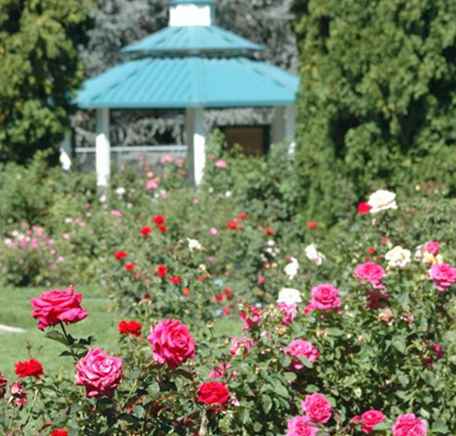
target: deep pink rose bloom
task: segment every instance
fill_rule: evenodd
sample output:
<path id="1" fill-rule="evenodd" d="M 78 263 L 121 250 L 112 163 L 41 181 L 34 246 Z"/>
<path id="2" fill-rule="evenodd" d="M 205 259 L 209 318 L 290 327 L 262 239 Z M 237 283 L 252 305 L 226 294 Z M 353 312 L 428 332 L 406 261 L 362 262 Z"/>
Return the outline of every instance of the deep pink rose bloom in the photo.
<path id="1" fill-rule="evenodd" d="M 374 431 L 375 426 L 385 421 L 385 415 L 380 411 L 372 409 L 365 412 L 360 415 L 353 418 L 352 421 L 357 424 L 361 424 L 361 432 L 368 434 Z"/>
<path id="2" fill-rule="evenodd" d="M 82 320 L 87 317 L 87 311 L 81 307 L 82 295 L 71 288 L 63 290 L 52 290 L 44 292 L 37 298 L 32 299 L 31 303 L 33 309 L 32 316 L 38 320 L 38 329 L 43 330 L 50 326 L 54 326 L 60 322 L 68 323 L 75 323 Z"/>
<path id="3" fill-rule="evenodd" d="M 99 348 L 92 348 L 87 353 L 76 365 L 76 384 L 83 385 L 86 389 L 86 393 L 87 397 L 91 397 L 110 396 L 120 383 L 122 376 L 122 359 L 117 357 L 111 356 L 103 350 Z"/>
<path id="4" fill-rule="evenodd" d="M 244 356 L 248 354 L 250 350 L 254 347 L 255 343 L 252 338 L 244 337 L 232 337 L 231 340 L 230 352 L 232 356 L 237 356 L 242 355 Z"/>
<path id="5" fill-rule="evenodd" d="M 392 432 L 393 436 L 427 436 L 427 422 L 423 419 L 417 417 L 412 413 L 402 415 L 397 418 L 392 428 Z"/>
<path id="6" fill-rule="evenodd" d="M 311 300 L 310 304 L 312 308 L 316 310 L 327 311 L 336 310 L 341 307 L 341 301 L 339 295 L 339 289 L 330 284 L 321 284 L 311 289 Z"/>
<path id="7" fill-rule="evenodd" d="M 286 325 L 287 326 L 292 324 L 297 314 L 297 306 L 298 305 L 294 304 L 279 303 L 277 306 L 281 312 L 283 316 L 282 320 L 282 324 Z"/>
<path id="8" fill-rule="evenodd" d="M 383 288 L 382 280 L 385 276 L 385 272 L 382 266 L 373 262 L 368 261 L 362 264 L 360 264 L 355 268 L 354 273 L 355 277 L 359 280 L 365 282 L 370 283 L 374 288 L 381 289 Z"/>
<path id="9" fill-rule="evenodd" d="M 428 253 L 434 256 L 436 256 L 439 254 L 440 250 L 440 245 L 439 241 L 433 240 L 432 240 L 425 243 L 423 249 Z"/>
<path id="10" fill-rule="evenodd" d="M 456 282 L 456 268 L 446 263 L 440 264 L 434 264 L 429 271 L 429 276 L 433 281 L 435 286 L 440 292 L 444 292 Z"/>
<path id="11" fill-rule="evenodd" d="M 319 358 L 320 354 L 319 350 L 313 345 L 309 342 L 304 340 L 298 339 L 294 339 L 283 351 L 288 355 L 292 357 L 303 357 L 313 363 Z M 292 365 L 295 370 L 300 370 L 304 368 L 304 366 L 299 359 L 293 359 Z"/>
<path id="12" fill-rule="evenodd" d="M 178 320 L 163 320 L 152 329 L 148 338 L 152 348 L 154 360 L 161 364 L 166 364 L 171 368 L 175 368 L 179 366 L 189 359 L 195 356 L 196 345 L 194 340 L 189 331 L 188 327 Z"/>
<path id="13" fill-rule="evenodd" d="M 315 427 L 307 416 L 298 416 L 291 418 L 288 422 L 288 427 L 287 436 L 316 436 L 319 430 L 317 427 Z"/>
<path id="14" fill-rule="evenodd" d="M 329 401 L 324 395 L 319 393 L 307 395 L 302 403 L 302 409 L 312 422 L 317 423 L 323 424 L 329 421 L 332 415 L 332 407 Z"/>

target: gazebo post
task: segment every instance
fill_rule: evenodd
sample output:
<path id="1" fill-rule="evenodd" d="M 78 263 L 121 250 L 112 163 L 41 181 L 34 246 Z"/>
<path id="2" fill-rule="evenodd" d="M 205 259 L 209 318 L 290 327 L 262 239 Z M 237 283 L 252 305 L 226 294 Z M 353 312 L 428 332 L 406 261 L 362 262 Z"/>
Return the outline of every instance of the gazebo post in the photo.
<path id="1" fill-rule="evenodd" d="M 187 108 L 185 115 L 185 122 L 186 140 L 188 148 L 187 156 L 189 173 L 191 181 L 197 186 L 201 183 L 203 177 L 206 160 L 206 132 L 204 114 L 204 108 Z"/>
<path id="2" fill-rule="evenodd" d="M 108 108 L 98 108 L 96 111 L 96 164 L 97 186 L 99 191 L 106 191 L 109 184 L 110 172 L 111 172 L 110 155 L 110 141 L 109 136 L 110 112 Z"/>
<path id="3" fill-rule="evenodd" d="M 296 119 L 296 109 L 294 105 L 288 106 L 280 106 L 275 108 L 274 110 L 272 122 L 272 143 L 277 143 L 286 142 L 288 146 L 288 152 L 291 156 L 295 150 L 295 141 Z"/>

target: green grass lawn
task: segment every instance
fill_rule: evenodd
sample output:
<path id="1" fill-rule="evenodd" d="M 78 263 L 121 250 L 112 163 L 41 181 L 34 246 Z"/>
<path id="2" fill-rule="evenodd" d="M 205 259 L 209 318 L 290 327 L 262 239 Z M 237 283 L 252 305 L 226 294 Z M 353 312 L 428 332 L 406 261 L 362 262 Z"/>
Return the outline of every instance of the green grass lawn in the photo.
<path id="1" fill-rule="evenodd" d="M 46 372 L 51 373 L 64 370 L 71 370 L 73 365 L 70 357 L 59 358 L 58 355 L 64 350 L 64 346 L 45 337 L 45 333 L 36 328 L 36 322 L 31 315 L 32 310 L 30 300 L 41 293 L 44 289 L 7 288 L 0 290 L 0 324 L 26 329 L 25 333 L 0 333 L 0 371 L 10 378 L 14 376 L 14 365 L 16 361 L 34 357 L 42 362 Z M 77 290 L 84 294 L 83 305 L 90 315 L 80 323 L 68 326 L 68 331 L 76 337 L 92 335 L 96 337 L 96 344 L 107 350 L 115 351 L 117 347 L 117 326 L 120 316 L 110 310 L 110 301 L 100 292 L 91 288 Z"/>
<path id="2" fill-rule="evenodd" d="M 30 300 L 41 293 L 44 289 L 8 288 L 0 289 L 0 324 L 26 329 L 25 333 L 0 333 L 0 371 L 10 379 L 14 377 L 14 365 L 16 361 L 32 357 L 41 361 L 46 373 L 55 374 L 60 371 L 73 372 L 73 360 L 69 357 L 58 357 L 61 352 L 65 350 L 64 346 L 45 337 L 45 333 L 39 330 L 31 314 L 32 310 Z M 76 337 L 95 336 L 95 344 L 113 353 L 118 350 L 118 339 L 117 324 L 122 317 L 117 313 L 112 311 L 110 301 L 99 289 L 88 287 L 78 289 L 84 296 L 82 304 L 87 310 L 89 315 L 86 319 L 78 323 L 67 327 L 67 331 Z M 214 327 L 217 335 L 240 335 L 240 321 L 227 318 L 217 320 Z"/>

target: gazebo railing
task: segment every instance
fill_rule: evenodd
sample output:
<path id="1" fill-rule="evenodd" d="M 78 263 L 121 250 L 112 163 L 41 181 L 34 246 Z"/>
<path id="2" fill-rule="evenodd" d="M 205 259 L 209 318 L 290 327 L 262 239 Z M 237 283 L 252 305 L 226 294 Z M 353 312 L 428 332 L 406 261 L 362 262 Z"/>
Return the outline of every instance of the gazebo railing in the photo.
<path id="1" fill-rule="evenodd" d="M 175 158 L 185 158 L 187 154 L 187 145 L 144 145 L 142 146 L 117 146 L 111 147 L 111 164 L 115 167 L 121 169 L 127 167 L 132 168 L 143 168 L 145 164 L 153 168 L 158 166 L 162 157 L 169 154 Z M 84 171 L 95 171 L 96 153 L 95 147 L 77 147 L 75 150 L 75 168 Z"/>

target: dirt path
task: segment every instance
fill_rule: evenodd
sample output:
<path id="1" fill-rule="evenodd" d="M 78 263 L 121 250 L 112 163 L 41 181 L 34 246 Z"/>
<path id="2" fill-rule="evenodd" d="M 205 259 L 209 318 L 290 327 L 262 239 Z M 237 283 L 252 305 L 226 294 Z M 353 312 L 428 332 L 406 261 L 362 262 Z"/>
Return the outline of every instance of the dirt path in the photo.
<path id="1" fill-rule="evenodd" d="M 24 333 L 25 331 L 24 329 L 16 327 L 9 326 L 1 324 L 0 325 L 0 334 L 5 333 Z"/>

